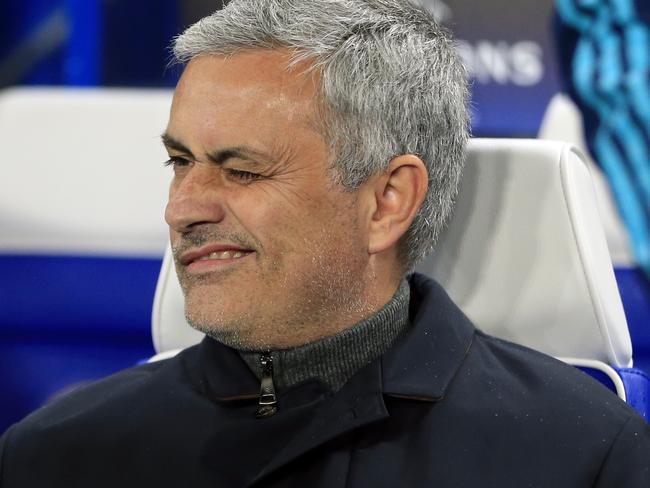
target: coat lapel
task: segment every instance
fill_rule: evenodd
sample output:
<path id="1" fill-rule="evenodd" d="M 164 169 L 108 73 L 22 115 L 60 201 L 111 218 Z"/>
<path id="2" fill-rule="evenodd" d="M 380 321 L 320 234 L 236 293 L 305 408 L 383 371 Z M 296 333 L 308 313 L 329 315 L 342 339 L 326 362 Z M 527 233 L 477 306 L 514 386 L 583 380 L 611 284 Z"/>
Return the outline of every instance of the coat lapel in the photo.
<path id="1" fill-rule="evenodd" d="M 381 357 L 383 380 L 383 392 L 392 396 L 435 401 L 442 399 L 466 357 L 471 347 L 476 330 L 472 323 L 454 303 L 438 283 L 423 275 L 414 274 L 411 280 L 410 320 L 413 325 L 408 334 L 399 341 Z"/>

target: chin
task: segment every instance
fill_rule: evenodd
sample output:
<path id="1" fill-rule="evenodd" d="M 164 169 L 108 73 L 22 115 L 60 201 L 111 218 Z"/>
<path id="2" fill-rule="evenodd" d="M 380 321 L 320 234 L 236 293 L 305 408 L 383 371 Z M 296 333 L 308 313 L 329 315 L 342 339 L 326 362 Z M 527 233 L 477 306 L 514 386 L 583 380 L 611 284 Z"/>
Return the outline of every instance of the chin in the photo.
<path id="1" fill-rule="evenodd" d="M 250 327 L 255 323 L 250 315 L 247 305 L 240 302 L 238 307 L 231 307 L 229 303 L 202 295 L 189 292 L 186 301 L 186 320 L 195 329 L 230 347 L 241 350 L 252 349 L 257 349 L 259 340 L 252 339 L 256 336 Z"/>

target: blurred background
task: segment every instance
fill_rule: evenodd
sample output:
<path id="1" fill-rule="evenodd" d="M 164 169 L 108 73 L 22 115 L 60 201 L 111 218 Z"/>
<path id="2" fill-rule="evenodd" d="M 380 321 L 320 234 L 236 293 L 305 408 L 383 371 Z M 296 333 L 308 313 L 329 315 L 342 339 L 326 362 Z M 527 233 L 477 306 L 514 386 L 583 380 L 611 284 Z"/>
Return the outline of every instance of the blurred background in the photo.
<path id="1" fill-rule="evenodd" d="M 195 21 L 221 7 L 223 2 L 212 0 L 140 0 L 136 2 L 120 0 L 4 0 L 0 5 L 0 88 L 15 85 L 49 85 L 125 87 L 173 87 L 179 75 L 178 69 L 167 69 L 170 40 Z M 487 2 L 422 0 L 453 32 L 459 41 L 459 48 L 474 79 L 474 135 L 504 135 L 535 136 L 549 100 L 559 89 L 558 70 L 551 29 L 553 0 L 520 0 L 515 7 L 506 0 L 492 0 Z"/>
<path id="2" fill-rule="evenodd" d="M 77 386 L 138 363 L 153 354 L 150 329 L 151 309 L 158 272 L 166 243 L 163 209 L 169 173 L 161 166 L 166 156 L 157 140 L 164 127 L 172 91 L 181 71 L 168 65 L 170 40 L 195 21 L 224 5 L 215 0 L 1 0 L 0 5 L 0 245 L 0 431 L 53 398 Z M 591 154 L 602 205 L 602 214 L 634 346 L 635 365 L 650 373 L 650 332 L 649 229 L 650 118 L 648 8 L 641 1 L 503 0 L 421 0 L 453 33 L 472 80 L 472 130 L 475 137 L 544 137 L 571 140 Z M 120 153 L 126 142 L 112 137 L 112 130 L 131 123 L 134 145 L 142 140 L 143 153 Z M 123 103 L 142 108 L 127 121 L 119 114 Z M 52 88 L 65 91 L 52 97 Z M 154 128 L 147 121 L 160 121 Z M 84 103 L 85 93 L 93 102 Z"/>

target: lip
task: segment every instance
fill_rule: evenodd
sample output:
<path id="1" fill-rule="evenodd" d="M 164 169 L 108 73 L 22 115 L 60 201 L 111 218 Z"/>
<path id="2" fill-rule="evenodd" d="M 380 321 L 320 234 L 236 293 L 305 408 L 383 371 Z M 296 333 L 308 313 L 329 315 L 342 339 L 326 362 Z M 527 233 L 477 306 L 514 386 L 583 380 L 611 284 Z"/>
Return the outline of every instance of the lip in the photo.
<path id="1" fill-rule="evenodd" d="M 251 253 L 254 251 L 229 243 L 215 243 L 209 245 L 203 246 L 197 249 L 194 249 L 186 252 L 181 255 L 179 260 L 181 265 L 186 266 L 194 263 L 201 258 L 215 252 L 222 252 L 226 251 Z M 243 258 L 233 259 L 221 260 L 224 264 Z M 207 263 L 213 261 L 201 261 L 201 263 Z"/>
<path id="2" fill-rule="evenodd" d="M 208 273 L 221 272 L 232 269 L 236 266 L 240 265 L 247 260 L 247 258 L 253 254 L 252 252 L 248 252 L 239 258 L 219 259 L 201 260 L 194 261 L 185 266 L 185 272 L 191 275 L 207 274 Z"/>

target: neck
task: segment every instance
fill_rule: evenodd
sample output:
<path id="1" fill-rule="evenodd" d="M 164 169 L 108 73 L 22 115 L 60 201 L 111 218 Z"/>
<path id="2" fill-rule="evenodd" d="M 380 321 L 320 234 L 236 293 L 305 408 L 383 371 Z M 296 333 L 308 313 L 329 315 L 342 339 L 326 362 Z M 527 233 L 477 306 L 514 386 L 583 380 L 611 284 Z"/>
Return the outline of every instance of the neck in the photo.
<path id="1" fill-rule="evenodd" d="M 292 333 L 274 331 L 270 337 L 261 337 L 257 345 L 248 350 L 266 351 L 271 350 L 291 350 L 332 337 L 344 332 L 373 315 L 388 303 L 396 293 L 404 278 L 399 277 L 393 281 L 378 278 L 374 271 L 369 271 L 367 276 L 353 285 L 354 292 L 346 293 L 343 299 L 323 303 L 312 311 L 311 315 L 301 318 L 299 322 L 290 324 L 285 328 Z M 386 283 L 382 286 L 370 286 L 375 282 Z"/>

